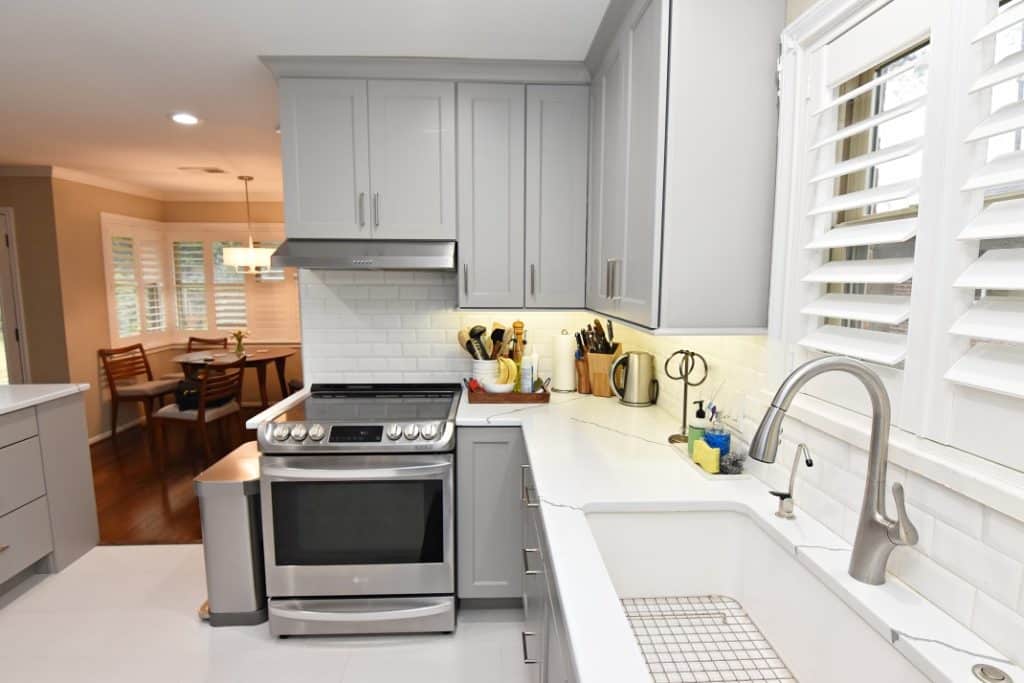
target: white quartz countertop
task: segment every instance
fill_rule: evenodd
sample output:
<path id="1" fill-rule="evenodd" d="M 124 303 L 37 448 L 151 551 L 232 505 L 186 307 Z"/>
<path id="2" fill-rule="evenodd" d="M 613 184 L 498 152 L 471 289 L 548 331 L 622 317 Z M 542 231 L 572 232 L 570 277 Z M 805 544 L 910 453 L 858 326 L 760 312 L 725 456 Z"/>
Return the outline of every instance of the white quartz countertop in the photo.
<path id="1" fill-rule="evenodd" d="M 766 534 L 792 554 L 826 586 L 929 677 L 941 681 L 976 681 L 969 668 L 979 660 L 974 652 L 999 660 L 1003 657 L 974 634 L 891 575 L 884 586 L 867 586 L 848 577 L 849 544 L 804 513 L 789 521 L 775 517 L 776 502 L 763 483 L 753 477 L 722 481 L 704 476 L 682 451 L 668 444 L 666 438 L 679 427 L 666 412 L 656 407 L 628 408 L 609 398 L 554 393 L 550 404 L 521 407 L 508 404 L 469 404 L 464 392 L 457 417 L 458 427 L 522 426 L 549 545 L 551 565 L 565 617 L 568 636 L 580 680 L 588 683 L 637 681 L 639 650 L 623 651 L 621 644 L 633 639 L 586 519 L 585 513 L 608 510 L 727 510 L 748 515 Z M 1024 670 L 1002 663 L 998 665 L 1019 680 L 1024 680 Z M 916 634 L 917 639 L 894 638 L 896 631 Z"/>
<path id="2" fill-rule="evenodd" d="M 6 414 L 85 391 L 89 389 L 90 384 L 17 384 L 0 386 L 0 414 Z"/>

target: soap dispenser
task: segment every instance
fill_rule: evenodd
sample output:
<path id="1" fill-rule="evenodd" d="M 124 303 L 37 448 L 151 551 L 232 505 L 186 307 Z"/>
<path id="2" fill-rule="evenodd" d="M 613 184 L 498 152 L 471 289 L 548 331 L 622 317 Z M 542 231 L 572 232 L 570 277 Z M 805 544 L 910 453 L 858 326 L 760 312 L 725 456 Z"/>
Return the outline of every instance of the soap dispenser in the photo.
<path id="1" fill-rule="evenodd" d="M 692 403 L 698 406 L 693 420 L 689 423 L 687 437 L 688 435 L 687 445 L 689 456 L 693 457 L 695 443 L 703 439 L 708 423 L 703 400 L 697 400 Z"/>

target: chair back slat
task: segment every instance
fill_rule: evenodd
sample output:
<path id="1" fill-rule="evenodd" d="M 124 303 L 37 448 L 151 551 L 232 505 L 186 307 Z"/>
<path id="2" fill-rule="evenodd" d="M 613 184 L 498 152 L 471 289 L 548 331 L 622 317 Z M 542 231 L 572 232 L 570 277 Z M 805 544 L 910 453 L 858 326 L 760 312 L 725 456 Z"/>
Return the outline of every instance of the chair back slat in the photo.
<path id="1" fill-rule="evenodd" d="M 131 346 L 98 350 L 111 391 L 116 391 L 116 385 L 127 380 L 132 380 L 142 376 L 147 380 L 153 380 L 153 375 L 149 362 L 142 344 L 135 344 Z"/>
<path id="2" fill-rule="evenodd" d="M 187 344 L 187 352 L 211 349 L 227 349 L 228 341 L 228 337 L 216 338 L 203 338 L 189 336 Z"/>
<path id="3" fill-rule="evenodd" d="M 202 372 L 199 405 L 200 412 L 205 411 L 205 407 L 209 402 L 224 399 L 229 397 L 241 402 L 241 394 L 245 360 L 243 358 L 229 365 L 223 365 L 216 368 L 207 368 Z"/>

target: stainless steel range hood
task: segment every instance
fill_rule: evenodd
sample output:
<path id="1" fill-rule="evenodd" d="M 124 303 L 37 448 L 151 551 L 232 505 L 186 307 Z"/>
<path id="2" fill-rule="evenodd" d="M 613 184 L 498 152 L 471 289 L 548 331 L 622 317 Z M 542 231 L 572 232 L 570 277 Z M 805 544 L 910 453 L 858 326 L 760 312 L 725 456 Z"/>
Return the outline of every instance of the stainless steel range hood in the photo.
<path id="1" fill-rule="evenodd" d="M 423 270 L 454 271 L 456 267 L 456 241 L 368 240 L 288 239 L 278 247 L 271 257 L 272 265 L 316 269 L 339 270 Z"/>

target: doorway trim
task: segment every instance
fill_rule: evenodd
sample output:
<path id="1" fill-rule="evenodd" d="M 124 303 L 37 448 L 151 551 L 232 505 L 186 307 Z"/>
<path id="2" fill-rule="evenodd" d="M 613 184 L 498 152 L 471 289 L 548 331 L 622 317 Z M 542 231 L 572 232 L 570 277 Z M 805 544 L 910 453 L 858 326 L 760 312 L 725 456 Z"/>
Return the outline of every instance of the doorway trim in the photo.
<path id="1" fill-rule="evenodd" d="M 20 359 L 22 372 L 21 383 L 31 383 L 31 373 L 27 351 L 28 343 L 24 322 L 25 318 L 21 290 L 21 281 L 17 245 L 15 218 L 13 208 L 0 206 L 0 213 L 5 217 L 7 226 L 6 241 L 6 255 L 9 265 L 12 283 L 12 296 L 14 303 L 14 313 L 17 338 L 18 355 Z"/>

